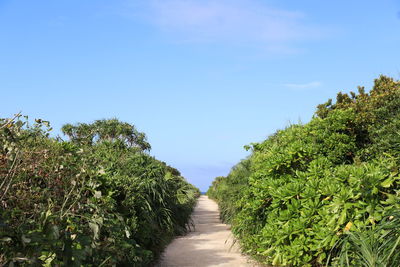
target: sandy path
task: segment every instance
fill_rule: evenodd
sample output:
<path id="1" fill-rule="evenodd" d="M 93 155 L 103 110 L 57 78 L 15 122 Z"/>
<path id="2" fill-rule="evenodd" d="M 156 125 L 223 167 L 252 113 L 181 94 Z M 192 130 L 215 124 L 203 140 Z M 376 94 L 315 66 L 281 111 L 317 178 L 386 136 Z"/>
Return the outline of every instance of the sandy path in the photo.
<path id="1" fill-rule="evenodd" d="M 218 208 L 217 204 L 206 196 L 201 196 L 199 200 L 192 216 L 195 226 L 195 230 L 182 237 L 177 238 L 166 248 L 158 267 L 188 267 L 223 266 L 229 267 L 252 266 L 256 266 L 248 262 L 247 258 L 241 255 L 237 246 L 232 246 L 233 242 L 231 233 L 228 226 L 220 222 Z"/>

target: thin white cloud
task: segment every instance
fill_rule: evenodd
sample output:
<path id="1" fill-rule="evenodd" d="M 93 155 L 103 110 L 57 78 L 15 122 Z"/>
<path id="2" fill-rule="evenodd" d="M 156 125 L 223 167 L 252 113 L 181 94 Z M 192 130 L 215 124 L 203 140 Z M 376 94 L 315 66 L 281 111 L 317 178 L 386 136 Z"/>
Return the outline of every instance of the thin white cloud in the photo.
<path id="1" fill-rule="evenodd" d="M 316 88 L 322 86 L 322 83 L 318 81 L 311 81 L 313 82 L 305 83 L 290 83 L 284 84 L 282 85 L 288 88 L 295 89 L 303 89 Z"/>
<path id="2" fill-rule="evenodd" d="M 261 45 L 276 51 L 282 47 L 282 50 L 287 50 L 289 43 L 316 38 L 321 34 L 317 27 L 307 25 L 304 21 L 306 17 L 304 13 L 297 11 L 291 11 L 268 6 L 260 0 L 146 0 L 139 5 L 135 4 L 136 10 L 140 10 L 137 14 L 163 31 L 173 35 L 181 41 L 200 42 L 231 42 L 237 44 L 242 44 Z"/>

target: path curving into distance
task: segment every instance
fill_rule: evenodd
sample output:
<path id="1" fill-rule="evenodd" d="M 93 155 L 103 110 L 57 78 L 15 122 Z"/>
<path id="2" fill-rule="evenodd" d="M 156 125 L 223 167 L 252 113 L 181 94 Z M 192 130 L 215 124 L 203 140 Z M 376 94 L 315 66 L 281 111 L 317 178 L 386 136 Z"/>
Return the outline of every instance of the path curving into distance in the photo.
<path id="1" fill-rule="evenodd" d="M 218 205 L 206 196 L 200 196 L 192 217 L 196 228 L 184 236 L 176 238 L 166 249 L 163 254 L 160 261 L 156 266 L 159 267 L 199 267 L 222 266 L 226 267 L 257 266 L 240 253 L 238 246 L 234 244 L 232 236 L 228 225 L 221 223 L 219 216 Z"/>

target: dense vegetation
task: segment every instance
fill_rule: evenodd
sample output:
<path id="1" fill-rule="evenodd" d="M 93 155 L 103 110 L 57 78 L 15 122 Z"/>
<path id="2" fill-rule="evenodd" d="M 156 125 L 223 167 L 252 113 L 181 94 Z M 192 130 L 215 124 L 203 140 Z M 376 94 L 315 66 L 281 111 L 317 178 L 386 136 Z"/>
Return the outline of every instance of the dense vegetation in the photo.
<path id="1" fill-rule="evenodd" d="M 199 192 L 180 175 L 179 171 L 154 158 L 148 154 L 150 147 L 144 134 L 137 131 L 134 126 L 114 119 L 97 121 L 91 124 L 65 125 L 62 130 L 69 137 L 69 141 L 49 137 L 50 128 L 47 121 L 37 120 L 31 126 L 27 118 L 18 115 L 12 119 L 0 119 L 0 265 L 21 266 L 148 266 L 156 257 L 173 236 L 184 232 L 190 227 L 189 218 Z"/>
<path id="2" fill-rule="evenodd" d="M 374 87 L 367 94 L 361 86 L 357 93 L 352 92 L 348 94 L 339 93 L 335 102 L 330 100 L 326 103 L 318 106 L 315 115 L 309 123 L 302 125 L 292 125 L 283 130 L 278 131 L 261 143 L 252 144 L 249 148 L 253 150 L 250 156 L 235 166 L 227 177 L 217 177 L 208 191 L 208 195 L 218 201 L 220 207 L 222 218 L 232 224 L 233 232 L 240 242 L 244 251 L 264 263 L 281 266 L 400 266 L 400 209 L 400 82 L 387 77 L 382 76 L 375 80 Z"/>

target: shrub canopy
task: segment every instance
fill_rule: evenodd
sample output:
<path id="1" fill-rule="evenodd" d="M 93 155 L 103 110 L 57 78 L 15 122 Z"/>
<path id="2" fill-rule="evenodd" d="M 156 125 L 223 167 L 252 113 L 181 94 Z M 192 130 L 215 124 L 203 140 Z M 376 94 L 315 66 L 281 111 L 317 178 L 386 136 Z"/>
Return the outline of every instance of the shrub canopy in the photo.
<path id="1" fill-rule="evenodd" d="M 189 226 L 189 218 L 199 192 L 180 175 L 179 171 L 154 158 L 147 153 L 150 147 L 144 134 L 137 131 L 134 126 L 114 119 L 97 121 L 91 124 L 64 125 L 63 130 L 70 138 L 70 142 L 49 137 L 48 121 L 37 120 L 32 126 L 26 118 L 18 115 L 13 119 L 0 119 L 0 265 L 5 264 L 29 266 L 148 266 L 157 256 L 174 235 L 183 233 Z"/>
<path id="2" fill-rule="evenodd" d="M 315 115 L 309 123 L 302 125 L 292 125 L 283 130 L 278 131 L 261 143 L 251 144 L 252 154 L 233 168 L 228 177 L 217 177 L 208 191 L 208 195 L 217 200 L 221 208 L 222 218 L 231 223 L 234 234 L 239 240 L 245 252 L 252 255 L 262 262 L 278 266 L 321 266 L 327 263 L 328 256 L 331 255 L 330 264 L 335 264 L 337 245 L 350 231 L 361 232 L 376 225 L 399 210 L 400 206 L 399 166 L 400 160 L 400 82 L 387 77 L 382 76 L 377 79 L 371 91 L 367 94 L 361 86 L 358 93 L 339 93 L 335 102 L 331 100 L 324 104 L 318 106 Z M 362 266 L 362 259 L 353 254 L 349 266 Z M 400 254 L 400 249 L 395 247 L 396 255 Z M 400 234 L 398 229 L 395 236 Z"/>

